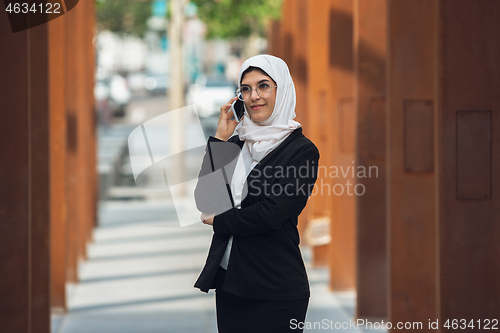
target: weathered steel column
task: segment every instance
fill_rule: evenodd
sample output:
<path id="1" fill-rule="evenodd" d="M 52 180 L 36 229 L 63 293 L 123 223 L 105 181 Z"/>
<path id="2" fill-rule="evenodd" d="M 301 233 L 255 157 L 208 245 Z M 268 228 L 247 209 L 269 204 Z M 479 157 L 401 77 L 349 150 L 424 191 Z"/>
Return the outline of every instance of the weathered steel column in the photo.
<path id="1" fill-rule="evenodd" d="M 67 208 L 66 199 L 66 164 L 66 120 L 64 87 L 65 83 L 64 67 L 65 57 L 65 17 L 63 16 L 47 23 L 49 50 L 49 84 L 48 88 L 50 111 L 50 193 L 51 227 L 51 304 L 52 310 L 57 312 L 66 311 L 66 294 L 65 290 L 66 274 L 66 212 Z"/>
<path id="2" fill-rule="evenodd" d="M 85 235 L 81 231 L 81 226 L 83 222 L 82 207 L 82 197 L 85 195 L 81 188 L 82 180 L 82 168 L 84 168 L 84 162 L 81 155 L 81 146 L 85 144 L 82 140 L 82 122 L 81 107 L 83 96 L 81 76 L 82 56 L 79 36 L 81 35 L 79 12 L 82 9 L 78 6 L 72 10 L 65 14 L 65 28 L 66 32 L 65 39 L 66 56 L 65 69 L 65 82 L 73 82 L 65 85 L 66 105 L 66 120 L 67 118 L 66 131 L 67 148 L 66 155 L 66 166 L 67 222 L 66 255 L 67 261 L 67 282 L 78 282 L 78 260 L 83 257 L 83 248 L 81 244 L 85 242 Z"/>
<path id="3" fill-rule="evenodd" d="M 281 19 L 282 25 L 281 33 L 283 53 L 281 58 L 290 66 L 294 56 L 292 52 L 294 42 L 292 33 L 293 25 L 294 25 L 293 8 L 295 5 L 296 0 L 285 0 L 282 4 L 282 15 Z"/>
<path id="4" fill-rule="evenodd" d="M 357 229 L 357 316 L 364 318 L 382 318 L 386 317 L 387 298 L 386 294 L 387 285 L 386 216 L 385 155 L 386 67 L 386 58 L 387 36 L 386 22 L 387 0 L 356 0 L 354 10 L 354 66 L 356 75 L 355 92 L 355 108 L 357 113 L 356 174 L 357 181 L 354 190 L 357 195 L 356 209 Z"/>
<path id="5" fill-rule="evenodd" d="M 308 44 L 307 39 L 307 10 L 308 6 L 306 0 L 294 0 L 292 8 L 290 13 L 293 23 L 291 27 L 292 38 L 292 45 L 291 50 L 292 58 L 289 64 L 294 82 L 296 90 L 297 101 L 296 106 L 297 121 L 301 123 L 304 129 L 308 129 L 307 122 L 307 59 L 308 54 L 307 47 Z"/>
<path id="6" fill-rule="evenodd" d="M 330 265 L 330 288 L 335 291 L 354 289 L 356 284 L 355 207 L 356 198 L 351 189 L 349 195 L 347 185 L 356 183 L 351 172 L 344 173 L 338 170 L 350 170 L 355 166 L 351 163 L 355 160 L 356 118 L 353 97 L 354 82 L 353 61 L 353 0 L 332 0 L 329 15 L 329 87 L 331 95 L 332 115 L 331 131 L 333 135 L 332 145 L 327 152 L 332 155 L 332 168 L 328 168 L 333 185 L 330 204 L 332 215 L 331 233 L 332 245 Z"/>
<path id="7" fill-rule="evenodd" d="M 330 152 L 333 135 L 331 128 L 333 114 L 330 94 L 331 90 L 329 86 L 329 34 L 328 25 L 330 5 L 330 0 L 308 1 L 307 18 L 307 102 L 307 127 L 303 131 L 317 146 L 321 155 L 319 164 L 328 168 L 332 163 L 332 156 Z M 318 177 L 315 188 L 308 204 L 308 221 L 325 216 L 331 218 L 332 213 L 329 206 L 331 199 L 330 193 L 331 187 L 331 180 L 326 172 L 318 172 Z M 325 245 L 314 246 L 314 265 L 328 265 L 331 246 L 331 242 Z"/>
<path id="8" fill-rule="evenodd" d="M 270 23 L 269 27 L 268 40 L 268 53 L 275 56 L 280 57 L 281 53 L 280 45 L 281 41 L 280 42 L 281 36 L 281 20 L 272 20 Z"/>
<path id="9" fill-rule="evenodd" d="M 293 4 L 290 15 L 293 22 L 291 29 L 293 46 L 291 50 L 293 56 L 289 65 L 296 90 L 296 120 L 301 123 L 303 129 L 308 129 L 307 114 L 308 110 L 307 93 L 307 58 L 308 54 L 307 47 L 307 0 L 293 0 Z M 309 208 L 307 205 L 299 218 L 299 232 L 303 237 L 307 222 L 307 218 L 309 214 Z"/>
<path id="10" fill-rule="evenodd" d="M 391 322 L 423 322 L 423 331 L 437 331 L 428 327 L 428 320 L 436 320 L 438 315 L 437 292 L 437 249 L 436 180 L 434 132 L 435 118 L 438 106 L 436 84 L 437 73 L 438 1 L 389 0 L 388 93 L 388 142 L 387 174 L 389 277 L 389 288 L 388 309 Z"/>
<path id="11" fill-rule="evenodd" d="M 82 109 L 82 115 L 84 122 L 83 135 L 83 139 L 85 143 L 82 148 L 84 149 L 83 153 L 85 166 L 84 171 L 84 211 L 85 215 L 84 226 L 84 255 L 86 258 L 86 244 L 92 240 L 93 232 L 96 222 L 96 149 L 94 96 L 93 92 L 94 88 L 94 75 L 95 71 L 94 60 L 94 47 L 93 43 L 94 31 L 94 2 L 88 1 L 80 3 L 82 31 L 81 36 L 81 45 L 83 57 L 82 61 L 83 91 L 84 95 Z"/>
<path id="12" fill-rule="evenodd" d="M 76 55 L 77 67 L 76 85 L 79 91 L 78 94 L 77 117 L 79 120 L 77 124 L 77 152 L 79 164 L 78 172 L 79 172 L 79 191 L 78 204 L 79 219 L 78 234 L 78 259 L 84 260 L 87 258 L 86 253 L 86 247 L 89 236 L 89 226 L 93 226 L 90 220 L 89 183 L 89 173 L 90 173 L 88 161 L 89 141 L 89 120 L 88 81 L 88 71 L 90 70 L 87 65 L 88 46 L 87 42 L 87 25 L 86 4 L 89 2 L 82 2 L 71 12 L 75 14 L 76 26 L 75 34 L 73 36 L 77 41 L 77 50 L 78 54 Z M 92 169 L 94 171 L 95 165 Z"/>
<path id="13" fill-rule="evenodd" d="M 468 325 L 474 325 L 474 330 L 483 330 L 490 319 L 489 329 L 493 326 L 491 319 L 499 319 L 500 299 L 500 142 L 500 43 L 500 2 L 493 0 L 474 1 L 458 0 L 440 0 L 439 5 L 440 33 L 439 68 L 439 117 L 436 122 L 438 127 L 437 142 L 438 155 L 439 215 L 440 322 L 444 324 L 449 319 L 465 319 Z"/>
<path id="14" fill-rule="evenodd" d="M 0 24 L 0 44 L 2 48 L 0 55 L 0 91 L 2 98 L 2 120 L 0 124 L 0 152 L 2 160 L 0 172 L 1 189 L 0 194 L 0 267 L 1 275 L 0 292 L 1 296 L 0 311 L 1 330 L 7 332 L 50 333 L 50 265 L 49 158 L 49 124 L 48 73 L 47 26 L 43 25 L 13 34 L 7 19 L 1 19 Z"/>

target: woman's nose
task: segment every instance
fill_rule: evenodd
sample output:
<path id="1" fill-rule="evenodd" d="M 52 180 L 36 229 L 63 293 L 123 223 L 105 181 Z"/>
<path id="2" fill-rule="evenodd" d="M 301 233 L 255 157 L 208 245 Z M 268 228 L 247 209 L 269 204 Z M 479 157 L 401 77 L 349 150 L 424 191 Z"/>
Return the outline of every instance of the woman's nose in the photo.
<path id="1" fill-rule="evenodd" d="M 252 89 L 251 95 L 251 99 L 254 100 L 260 99 L 261 98 L 259 94 L 258 94 L 256 89 Z"/>

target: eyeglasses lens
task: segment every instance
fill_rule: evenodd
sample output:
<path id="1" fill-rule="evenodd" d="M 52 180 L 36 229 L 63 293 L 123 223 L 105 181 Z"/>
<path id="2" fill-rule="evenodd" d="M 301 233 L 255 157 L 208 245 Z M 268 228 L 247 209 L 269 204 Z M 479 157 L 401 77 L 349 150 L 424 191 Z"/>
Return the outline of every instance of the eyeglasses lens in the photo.
<path id="1" fill-rule="evenodd" d="M 238 98 L 243 101 L 245 101 L 250 98 L 253 89 L 248 86 L 243 86 L 238 89 L 237 94 Z M 263 98 L 266 98 L 270 96 L 272 89 L 272 87 L 268 84 L 260 84 L 256 89 L 259 96 Z"/>
<path id="2" fill-rule="evenodd" d="M 271 87 L 269 84 L 262 84 L 258 87 L 257 91 L 260 96 L 264 98 L 268 98 L 271 93 L 272 88 Z"/>

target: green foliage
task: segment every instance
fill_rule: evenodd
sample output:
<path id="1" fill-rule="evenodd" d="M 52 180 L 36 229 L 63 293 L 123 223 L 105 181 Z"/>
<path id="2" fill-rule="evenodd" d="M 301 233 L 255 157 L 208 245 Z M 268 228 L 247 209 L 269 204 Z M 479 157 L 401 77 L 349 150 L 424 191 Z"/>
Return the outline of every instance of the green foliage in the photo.
<path id="1" fill-rule="evenodd" d="M 192 0 L 198 7 L 198 16 L 207 26 L 208 31 L 207 38 L 213 38 L 217 37 L 226 39 L 240 37 L 247 37 L 253 33 L 256 33 L 261 36 L 265 36 L 267 28 L 268 20 L 280 17 L 282 0 Z"/>
<path id="2" fill-rule="evenodd" d="M 141 36 L 144 34 L 147 29 L 146 21 L 151 15 L 151 4 L 152 0 L 96 0 L 97 23 L 99 30 L 108 30 L 122 34 L 131 34 Z"/>

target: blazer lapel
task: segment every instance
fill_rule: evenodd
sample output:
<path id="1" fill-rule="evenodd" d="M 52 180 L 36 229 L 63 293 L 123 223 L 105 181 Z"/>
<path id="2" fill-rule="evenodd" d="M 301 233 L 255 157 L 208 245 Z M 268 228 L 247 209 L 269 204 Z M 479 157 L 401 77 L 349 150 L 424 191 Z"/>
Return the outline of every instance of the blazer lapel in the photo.
<path id="1" fill-rule="evenodd" d="M 290 134 L 281 144 L 262 159 L 252 170 L 249 174 L 246 179 L 247 185 L 249 181 L 249 179 L 253 173 L 258 171 L 262 171 L 261 169 L 287 146 L 291 142 L 301 135 L 302 135 L 302 129 L 303 128 L 299 127 Z"/>

